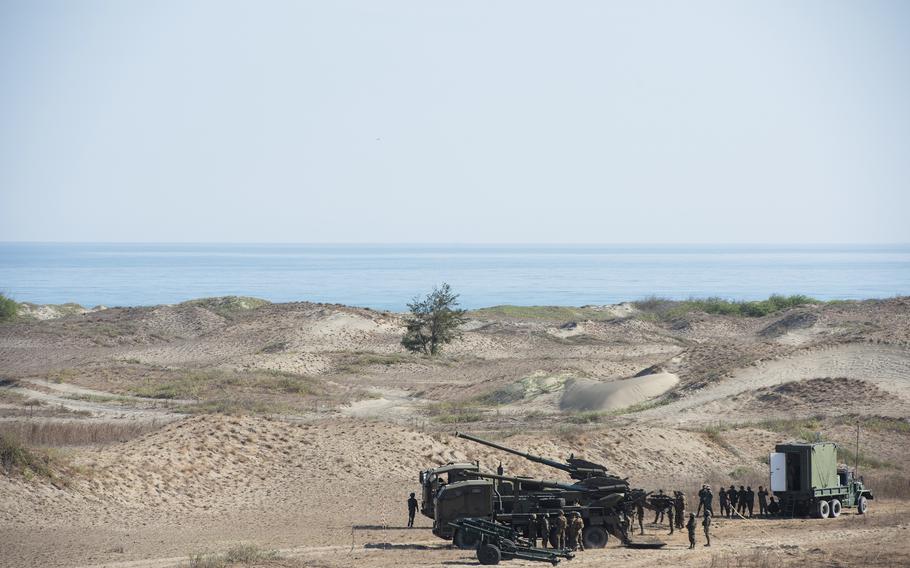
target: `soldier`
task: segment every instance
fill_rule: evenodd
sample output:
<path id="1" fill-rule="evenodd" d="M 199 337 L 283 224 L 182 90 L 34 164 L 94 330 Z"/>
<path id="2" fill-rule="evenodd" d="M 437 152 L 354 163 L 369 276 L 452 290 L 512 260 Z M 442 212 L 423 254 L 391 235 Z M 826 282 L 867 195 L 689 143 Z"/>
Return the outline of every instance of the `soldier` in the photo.
<path id="1" fill-rule="evenodd" d="M 721 486 L 718 496 L 719 499 L 720 511 L 722 517 L 726 516 L 729 517 L 729 503 L 727 493 L 725 487 Z"/>
<path id="2" fill-rule="evenodd" d="M 780 510 L 780 506 L 778 501 L 776 501 L 774 496 L 772 495 L 769 502 L 768 507 L 768 515 L 775 515 L 779 514 Z"/>
<path id="3" fill-rule="evenodd" d="M 697 493 L 698 499 L 698 504 L 696 512 L 696 515 L 700 515 L 703 507 L 703 498 L 706 488 L 706 484 L 703 484 L 701 488 Z"/>
<path id="4" fill-rule="evenodd" d="M 747 502 L 746 504 L 747 497 L 747 493 L 744 486 L 742 484 L 739 489 L 737 498 L 738 502 L 737 510 L 740 516 L 744 517 L 747 510 Z"/>
<path id="5" fill-rule="evenodd" d="M 702 493 L 700 506 L 703 506 L 705 513 L 710 512 L 713 516 L 713 493 L 711 489 L 710 485 L 704 485 L 704 492 Z"/>
<path id="6" fill-rule="evenodd" d="M 577 550 L 584 551 L 583 537 L 584 523 L 579 512 L 574 512 L 570 525 L 572 538 L 568 539 L 573 550 Z"/>
<path id="7" fill-rule="evenodd" d="M 654 499 L 655 509 L 655 518 L 652 524 L 662 524 L 664 520 L 665 508 L 664 502 L 666 498 L 662 489 L 660 489 Z"/>
<path id="8" fill-rule="evenodd" d="M 566 549 L 566 535 L 568 523 L 566 518 L 562 510 L 560 510 L 555 520 L 556 544 L 556 549 Z"/>
<path id="9" fill-rule="evenodd" d="M 500 462 L 497 468 L 497 475 L 501 476 L 504 475 L 504 468 L 502 462 Z"/>
<path id="10" fill-rule="evenodd" d="M 735 486 L 731 484 L 728 491 L 728 497 L 730 501 L 730 507 L 728 511 L 728 517 L 732 517 L 737 508 L 738 504 L 738 499 L 739 495 L 735 488 Z"/>
<path id="11" fill-rule="evenodd" d="M 710 547 L 710 527 L 712 518 L 709 510 L 705 510 L 704 516 L 702 524 L 703 526 L 706 539 L 705 547 Z"/>
<path id="12" fill-rule="evenodd" d="M 695 549 L 695 541 L 696 519 L 696 515 L 694 512 L 689 514 L 689 519 L 686 525 L 688 532 L 689 543 L 690 543 L 689 549 Z"/>
<path id="13" fill-rule="evenodd" d="M 536 514 L 531 514 L 529 520 L 527 528 L 527 536 L 529 543 L 531 547 L 535 548 L 537 547 L 538 529 L 538 520 Z"/>
<path id="14" fill-rule="evenodd" d="M 413 528 L 414 521 L 416 512 L 418 507 L 418 502 L 415 497 L 415 493 L 411 492 L 409 497 L 407 501 L 408 511 L 408 528 Z"/>
<path id="15" fill-rule="evenodd" d="M 643 504 L 640 499 L 636 503 L 636 513 L 641 535 L 644 535 L 643 527 L 644 509 Z"/>
<path id="16" fill-rule="evenodd" d="M 550 528 L 548 519 L 546 514 L 541 514 L 538 520 L 538 532 L 541 538 L 542 544 L 542 548 L 546 549 L 548 545 L 550 532 Z"/>
<path id="17" fill-rule="evenodd" d="M 676 494 L 675 512 L 676 528 L 681 530 L 684 526 L 686 504 L 685 493 L 679 490 Z"/>
<path id="18" fill-rule="evenodd" d="M 755 501 L 755 492 L 751 488 L 751 486 L 747 486 L 746 493 L 746 500 L 749 517 L 752 518 L 754 509 Z"/>
<path id="19" fill-rule="evenodd" d="M 760 516 L 767 516 L 768 512 L 768 491 L 763 488 L 763 486 L 759 486 L 758 497 L 759 505 L 760 513 L 759 511 Z"/>

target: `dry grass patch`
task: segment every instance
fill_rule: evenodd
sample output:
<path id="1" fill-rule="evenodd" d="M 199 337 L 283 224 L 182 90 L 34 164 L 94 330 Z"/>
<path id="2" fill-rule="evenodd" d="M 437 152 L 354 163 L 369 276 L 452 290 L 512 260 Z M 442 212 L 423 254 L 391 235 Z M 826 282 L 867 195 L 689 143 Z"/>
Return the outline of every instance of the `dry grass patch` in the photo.
<path id="1" fill-rule="evenodd" d="M 249 544 L 241 544 L 233 547 L 224 553 L 192 553 L 187 561 L 180 564 L 180 568 L 225 568 L 237 565 L 253 565 L 261 562 L 273 560 L 280 558 L 276 550 L 265 550 L 255 545 Z"/>
<path id="2" fill-rule="evenodd" d="M 147 422 L 141 421 L 70 421 L 26 420 L 3 422 L 4 433 L 11 435 L 25 444 L 32 446 L 52 447 L 94 445 L 121 442 L 133 439 L 160 428 L 165 423 L 156 421 Z"/>

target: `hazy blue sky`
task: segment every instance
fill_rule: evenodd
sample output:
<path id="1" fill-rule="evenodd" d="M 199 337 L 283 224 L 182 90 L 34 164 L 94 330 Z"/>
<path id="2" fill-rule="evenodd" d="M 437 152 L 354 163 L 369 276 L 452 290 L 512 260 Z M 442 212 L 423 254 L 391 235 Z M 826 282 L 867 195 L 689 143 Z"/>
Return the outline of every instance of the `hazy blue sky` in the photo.
<path id="1" fill-rule="evenodd" d="M 718 2 L 430 2 L 20 1 L 0 0 L 0 240 L 356 242 L 909 242 L 910 225 L 910 2 L 844 1 Z"/>

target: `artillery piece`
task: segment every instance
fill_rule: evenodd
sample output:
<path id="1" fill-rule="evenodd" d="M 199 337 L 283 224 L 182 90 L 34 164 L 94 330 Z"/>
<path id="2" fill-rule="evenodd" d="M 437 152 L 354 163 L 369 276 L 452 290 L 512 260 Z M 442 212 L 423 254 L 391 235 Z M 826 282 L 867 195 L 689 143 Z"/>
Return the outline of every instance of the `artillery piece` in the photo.
<path id="1" fill-rule="evenodd" d="M 626 478 L 622 478 L 610 473 L 604 465 L 571 456 L 563 463 L 547 458 L 524 452 L 464 433 L 456 432 L 455 436 L 522 457 L 532 462 L 539 463 L 568 473 L 572 479 L 578 480 L 579 485 L 604 493 L 625 492 L 629 491 L 629 484 Z"/>

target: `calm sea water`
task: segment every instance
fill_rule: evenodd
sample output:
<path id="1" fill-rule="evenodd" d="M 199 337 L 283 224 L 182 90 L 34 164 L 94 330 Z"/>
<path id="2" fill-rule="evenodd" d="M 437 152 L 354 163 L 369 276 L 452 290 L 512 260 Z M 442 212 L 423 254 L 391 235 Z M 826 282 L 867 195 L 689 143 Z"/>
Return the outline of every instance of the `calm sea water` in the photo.
<path id="1" fill-rule="evenodd" d="M 655 294 L 675 298 L 718 296 L 735 299 L 761 299 L 773 293 L 802 293 L 824 299 L 855 299 L 910 294 L 910 245 L 858 246 L 563 245 L 364 245 L 202 244 L 60 244 L 0 243 L 0 289 L 21 301 L 117 306 L 174 303 L 194 298 L 221 295 L 249 295 L 276 301 L 302 300 L 338 303 L 401 311 L 410 298 L 446 281 L 461 294 L 462 305 L 470 308 L 506 304 L 535 305 L 578 305 L 615 303 Z"/>

